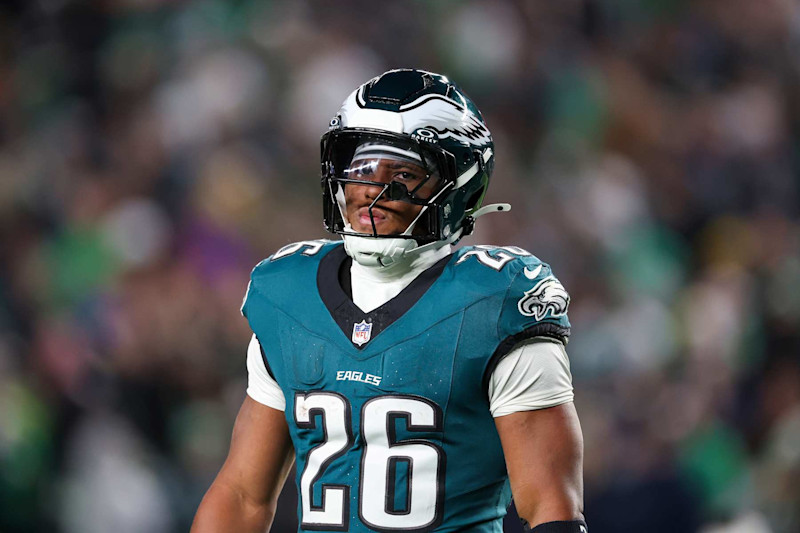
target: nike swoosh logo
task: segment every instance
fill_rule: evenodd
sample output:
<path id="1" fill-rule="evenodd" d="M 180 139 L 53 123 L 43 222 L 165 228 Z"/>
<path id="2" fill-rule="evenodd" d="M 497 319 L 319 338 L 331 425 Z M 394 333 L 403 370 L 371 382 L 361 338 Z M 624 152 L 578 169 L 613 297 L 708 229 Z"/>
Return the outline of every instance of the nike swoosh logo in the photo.
<path id="1" fill-rule="evenodd" d="M 538 265 L 535 269 L 531 270 L 527 267 L 524 268 L 523 272 L 526 277 L 531 280 L 535 279 L 539 274 L 541 272 L 542 266 L 543 265 Z"/>

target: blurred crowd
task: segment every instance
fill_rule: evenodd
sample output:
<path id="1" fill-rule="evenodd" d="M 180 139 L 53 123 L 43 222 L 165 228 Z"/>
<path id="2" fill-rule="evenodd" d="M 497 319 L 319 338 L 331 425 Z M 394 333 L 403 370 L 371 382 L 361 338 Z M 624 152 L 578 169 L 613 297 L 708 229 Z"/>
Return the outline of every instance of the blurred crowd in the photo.
<path id="1" fill-rule="evenodd" d="M 795 0 L 336 1 L 295 0 L 6 0 L 0 4 L 0 532 L 186 532 L 199 501 L 225 458 L 234 416 L 245 394 L 248 326 L 238 312 L 250 270 L 259 260 L 295 239 L 324 238 L 319 183 L 319 137 L 346 95 L 359 84 L 391 67 L 414 67 L 441 72 L 458 82 L 480 107 L 495 138 L 498 161 L 487 201 L 514 201 L 511 214 L 486 217 L 465 244 L 520 245 L 551 264 L 572 295 L 570 357 L 585 440 L 586 516 L 593 533 L 623 532 L 788 533 L 800 531 L 800 8 Z M 291 531 L 295 511 L 290 487 L 273 531 Z"/>

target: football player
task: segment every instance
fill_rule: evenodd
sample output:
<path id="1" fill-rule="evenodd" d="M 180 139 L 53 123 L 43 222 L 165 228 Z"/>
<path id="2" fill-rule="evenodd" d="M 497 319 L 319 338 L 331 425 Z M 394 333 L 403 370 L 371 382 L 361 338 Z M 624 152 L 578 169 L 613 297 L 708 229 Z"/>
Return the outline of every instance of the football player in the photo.
<path id="1" fill-rule="evenodd" d="M 242 309 L 254 333 L 247 355 L 249 382 L 245 401 L 235 423 L 229 455 L 197 512 L 193 532 L 265 531 L 274 515 L 277 498 L 292 463 L 296 462 L 299 531 L 437 531 L 499 532 L 512 494 L 526 530 L 542 533 L 586 533 L 582 510 L 582 441 L 565 347 L 570 329 L 566 313 L 570 298 L 547 264 L 517 247 L 472 246 L 453 251 L 451 246 L 471 232 L 478 217 L 511 208 L 506 203 L 481 207 L 494 163 L 493 140 L 476 105 L 445 76 L 417 70 L 392 70 L 367 82 L 348 97 L 321 140 L 324 225 L 342 241 L 307 241 L 290 244 L 255 266 Z"/>

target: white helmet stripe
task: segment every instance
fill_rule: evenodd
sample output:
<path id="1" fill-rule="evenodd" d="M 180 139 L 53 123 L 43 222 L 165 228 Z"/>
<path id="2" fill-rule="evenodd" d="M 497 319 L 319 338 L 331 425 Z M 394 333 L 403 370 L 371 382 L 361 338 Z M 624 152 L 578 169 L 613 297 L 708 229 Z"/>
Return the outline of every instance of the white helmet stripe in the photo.
<path id="1" fill-rule="evenodd" d="M 357 148 L 352 158 L 352 162 L 361 159 L 388 157 L 397 157 L 419 163 L 423 163 L 420 155 L 412 151 L 386 144 L 372 143 L 365 143 Z"/>

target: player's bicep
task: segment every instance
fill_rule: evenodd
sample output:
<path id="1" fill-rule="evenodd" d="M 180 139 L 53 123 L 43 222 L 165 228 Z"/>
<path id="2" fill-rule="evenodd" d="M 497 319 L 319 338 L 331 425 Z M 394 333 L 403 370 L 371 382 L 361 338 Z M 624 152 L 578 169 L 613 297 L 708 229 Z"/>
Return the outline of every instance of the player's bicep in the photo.
<path id="1" fill-rule="evenodd" d="M 583 460 L 583 440 L 579 422 L 573 403 L 569 402 L 555 407 L 537 410 L 519 412 L 495 418 L 495 422 L 502 444 L 513 495 L 519 515 L 532 525 L 552 521 L 574 520 L 582 517 L 583 497 L 582 464 Z"/>
<path id="2" fill-rule="evenodd" d="M 572 401 L 574 396 L 568 356 L 562 343 L 544 338 L 535 338 L 526 340 L 519 344 L 497 364 L 488 381 L 488 396 L 491 414 L 495 417 L 502 416 L 517 412 L 548 408 Z"/>
<path id="3" fill-rule="evenodd" d="M 294 460 L 294 452 L 287 424 L 283 412 L 261 404 L 248 396 L 244 400 L 235 422 L 228 456 L 215 482 L 226 485 L 237 493 L 240 497 L 257 504 L 275 503 Z"/>

